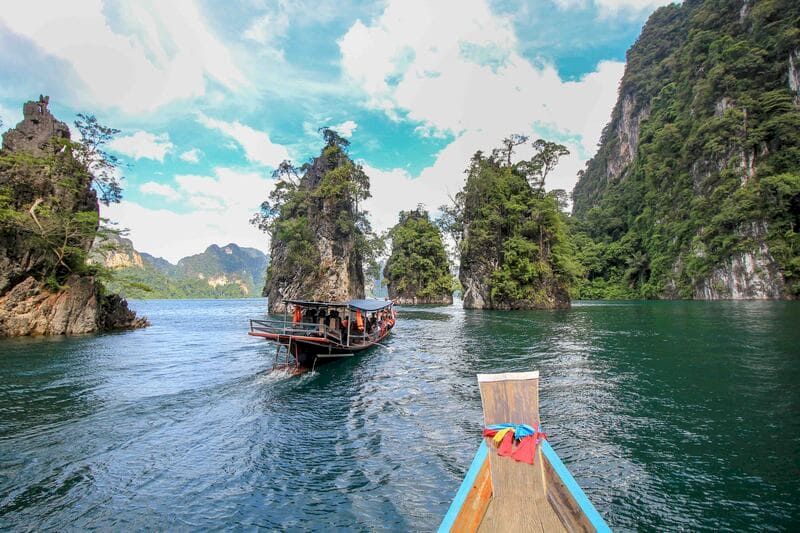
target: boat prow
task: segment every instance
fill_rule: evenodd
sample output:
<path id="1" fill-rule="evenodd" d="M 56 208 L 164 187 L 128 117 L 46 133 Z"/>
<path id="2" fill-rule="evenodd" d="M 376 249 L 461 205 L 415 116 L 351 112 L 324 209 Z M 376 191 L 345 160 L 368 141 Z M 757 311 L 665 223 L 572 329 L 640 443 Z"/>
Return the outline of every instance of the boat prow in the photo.
<path id="1" fill-rule="evenodd" d="M 481 374 L 478 378 L 484 412 L 485 436 L 459 489 L 439 528 L 439 532 L 510 531 L 516 532 L 585 531 L 608 532 L 609 528 L 541 432 L 538 405 L 538 371 L 525 373 Z"/>

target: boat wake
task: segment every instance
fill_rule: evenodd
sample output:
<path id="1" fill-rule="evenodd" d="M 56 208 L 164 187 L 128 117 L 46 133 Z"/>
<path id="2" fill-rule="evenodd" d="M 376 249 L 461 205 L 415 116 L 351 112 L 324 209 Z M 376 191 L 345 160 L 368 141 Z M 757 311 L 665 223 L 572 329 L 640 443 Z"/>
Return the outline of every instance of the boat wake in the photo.
<path id="1" fill-rule="evenodd" d="M 314 370 L 310 370 L 298 373 L 295 367 L 283 367 L 264 371 L 260 373 L 256 381 L 258 384 L 266 384 L 279 382 L 290 379 L 308 380 L 316 376 L 318 371 Z"/>

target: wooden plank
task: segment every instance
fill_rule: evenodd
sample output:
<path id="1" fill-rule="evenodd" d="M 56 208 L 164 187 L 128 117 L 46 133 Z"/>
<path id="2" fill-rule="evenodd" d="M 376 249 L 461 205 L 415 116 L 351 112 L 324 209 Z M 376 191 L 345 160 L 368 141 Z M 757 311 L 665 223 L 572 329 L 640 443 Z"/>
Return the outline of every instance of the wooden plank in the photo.
<path id="1" fill-rule="evenodd" d="M 517 462 L 510 458 L 497 455 L 494 445 L 488 441 L 493 497 L 480 528 L 481 531 L 495 531 L 536 532 L 565 531 L 564 527 L 548 501 L 544 481 L 541 458 L 537 457 L 536 464 L 532 465 Z M 538 391 L 538 372 L 527 372 L 518 374 L 479 375 L 478 379 L 483 406 L 485 425 L 507 423 L 539 426 Z"/>
<path id="2" fill-rule="evenodd" d="M 438 529 L 438 533 L 446 533 L 452 530 L 456 521 L 462 513 L 466 502 L 475 499 L 478 493 L 488 492 L 487 498 L 491 498 L 491 483 L 489 478 L 488 459 L 488 446 L 482 441 L 464 478 L 451 504 Z M 479 506 L 469 503 L 465 508 L 473 510 L 464 512 L 479 514 L 481 518 L 486 509 L 480 511 Z M 465 515 L 461 520 L 467 520 Z"/>
<path id="3" fill-rule="evenodd" d="M 489 462 L 487 458 L 484 462 L 472 488 L 459 513 L 450 531 L 461 533 L 472 533 L 477 532 L 483 519 L 492 497 L 492 487 Z"/>
<path id="4" fill-rule="evenodd" d="M 588 499 L 549 443 L 543 442 L 541 448 L 544 459 L 543 463 L 548 489 L 548 498 L 552 506 L 565 525 L 568 531 L 581 531 L 605 533 L 612 531 Z"/>

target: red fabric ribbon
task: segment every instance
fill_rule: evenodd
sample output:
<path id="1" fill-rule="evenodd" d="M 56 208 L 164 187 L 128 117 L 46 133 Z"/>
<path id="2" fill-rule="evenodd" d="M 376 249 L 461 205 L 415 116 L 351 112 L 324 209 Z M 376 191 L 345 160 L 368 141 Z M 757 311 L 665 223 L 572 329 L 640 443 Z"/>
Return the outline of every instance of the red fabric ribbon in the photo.
<path id="1" fill-rule="evenodd" d="M 514 431 L 508 431 L 503 437 L 502 441 L 498 447 L 498 455 L 503 456 L 512 456 L 512 451 L 514 440 Z"/>
<path id="2" fill-rule="evenodd" d="M 541 441 L 547 438 L 546 434 L 538 431 L 521 439 L 516 439 L 512 429 L 504 435 L 502 441 L 497 447 L 498 455 L 510 457 L 516 461 L 533 465 L 535 463 L 536 447 Z M 483 437 L 494 437 L 499 431 L 494 429 L 483 428 Z"/>

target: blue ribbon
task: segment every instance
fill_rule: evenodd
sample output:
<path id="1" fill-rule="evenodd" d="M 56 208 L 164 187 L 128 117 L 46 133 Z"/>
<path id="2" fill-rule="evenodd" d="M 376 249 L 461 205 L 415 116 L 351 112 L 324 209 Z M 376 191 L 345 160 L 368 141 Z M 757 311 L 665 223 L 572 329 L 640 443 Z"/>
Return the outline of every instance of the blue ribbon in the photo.
<path id="1" fill-rule="evenodd" d="M 525 424 L 510 424 L 507 423 L 503 424 L 496 424 L 487 426 L 487 429 L 495 430 L 497 431 L 508 428 L 512 428 L 514 431 L 514 435 L 515 439 L 521 440 L 522 438 L 533 435 L 538 432 L 532 426 Z"/>

